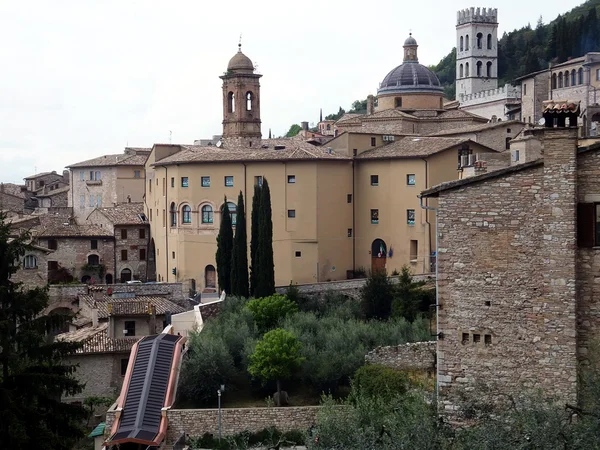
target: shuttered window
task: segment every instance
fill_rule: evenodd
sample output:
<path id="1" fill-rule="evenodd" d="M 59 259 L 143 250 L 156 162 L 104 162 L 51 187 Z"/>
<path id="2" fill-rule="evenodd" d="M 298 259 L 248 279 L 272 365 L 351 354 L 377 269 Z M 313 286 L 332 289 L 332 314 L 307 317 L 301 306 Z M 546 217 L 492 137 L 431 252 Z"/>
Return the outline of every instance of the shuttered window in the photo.
<path id="1" fill-rule="evenodd" d="M 598 222 L 597 215 L 597 211 L 600 211 L 597 204 L 591 203 L 579 203 L 577 213 L 577 242 L 579 247 L 592 248 L 600 239 L 595 235 L 597 234 L 596 229 L 600 227 L 595 226 Z"/>

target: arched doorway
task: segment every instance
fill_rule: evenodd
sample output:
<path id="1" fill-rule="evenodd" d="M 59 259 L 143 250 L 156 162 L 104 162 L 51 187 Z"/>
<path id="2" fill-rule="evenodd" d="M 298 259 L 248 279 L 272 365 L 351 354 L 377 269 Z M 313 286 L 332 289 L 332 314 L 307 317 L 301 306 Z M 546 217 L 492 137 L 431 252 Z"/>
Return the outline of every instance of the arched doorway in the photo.
<path id="1" fill-rule="evenodd" d="M 112 274 L 106 274 L 105 278 L 106 284 L 112 284 L 113 282 L 113 278 Z"/>
<path id="2" fill-rule="evenodd" d="M 126 268 L 121 271 L 121 283 L 126 283 L 127 281 L 131 281 L 132 277 L 132 273 L 130 269 Z"/>
<path id="3" fill-rule="evenodd" d="M 90 279 L 91 281 L 91 276 L 87 275 L 85 275 L 81 278 L 81 282 L 85 284 L 89 283 Z"/>
<path id="4" fill-rule="evenodd" d="M 216 271 L 214 266 L 212 265 L 207 265 L 205 269 L 205 288 L 210 289 L 216 289 Z"/>
<path id="5" fill-rule="evenodd" d="M 386 264 L 387 251 L 387 247 L 385 243 L 382 239 L 376 239 L 372 242 L 371 253 L 372 258 L 371 271 L 376 272 L 381 270 L 385 270 Z"/>

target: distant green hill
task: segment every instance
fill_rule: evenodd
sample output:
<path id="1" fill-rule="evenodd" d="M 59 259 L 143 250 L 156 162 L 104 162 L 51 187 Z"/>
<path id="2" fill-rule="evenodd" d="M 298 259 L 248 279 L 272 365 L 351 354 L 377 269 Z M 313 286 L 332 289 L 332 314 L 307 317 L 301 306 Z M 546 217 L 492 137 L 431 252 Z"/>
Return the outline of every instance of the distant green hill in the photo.
<path id="1" fill-rule="evenodd" d="M 543 24 L 541 16 L 534 29 L 530 24 L 522 28 L 503 35 L 499 42 L 498 61 L 499 86 L 526 74 L 547 68 L 549 63 L 558 63 L 566 61 L 570 57 L 576 57 L 592 51 L 600 51 L 600 0 L 588 0 L 583 4 L 560 16 L 548 24 Z M 446 97 L 452 100 L 455 96 L 456 60 L 456 47 L 436 65 L 430 67 L 438 76 L 445 90 Z"/>

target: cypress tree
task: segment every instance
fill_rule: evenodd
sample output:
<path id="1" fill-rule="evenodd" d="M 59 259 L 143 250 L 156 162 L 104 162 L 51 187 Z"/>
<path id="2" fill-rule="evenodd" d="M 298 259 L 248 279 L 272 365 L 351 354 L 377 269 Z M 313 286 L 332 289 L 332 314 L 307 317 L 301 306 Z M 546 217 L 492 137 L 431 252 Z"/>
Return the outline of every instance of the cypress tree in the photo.
<path id="1" fill-rule="evenodd" d="M 272 213 L 270 191 L 267 180 L 263 178 L 263 183 L 260 194 L 260 207 L 258 233 L 258 246 L 256 250 L 256 261 L 258 267 L 256 281 L 256 288 L 254 294 L 255 297 L 266 297 L 275 293 L 273 250 L 272 238 L 273 238 Z"/>
<path id="2" fill-rule="evenodd" d="M 250 292 L 251 296 L 255 296 L 257 280 L 257 273 L 258 267 L 256 259 L 256 254 L 259 240 L 258 236 L 260 208 L 261 188 L 257 183 L 254 187 L 254 193 L 252 202 L 251 223 L 251 232 L 250 255 L 251 258 L 250 263 Z"/>
<path id="3" fill-rule="evenodd" d="M 233 233 L 231 217 L 227 203 L 227 197 L 225 197 L 225 201 L 221 211 L 221 220 L 219 232 L 217 239 L 217 248 L 216 257 L 218 281 L 220 291 L 224 290 L 227 294 L 231 293 L 231 271 L 233 240 Z"/>
<path id="4" fill-rule="evenodd" d="M 243 195 L 241 190 L 238 197 L 237 210 L 236 230 L 233 245 L 231 271 L 231 286 L 232 294 L 238 296 L 246 298 L 249 296 L 248 273 L 247 240 L 246 224 Z"/>

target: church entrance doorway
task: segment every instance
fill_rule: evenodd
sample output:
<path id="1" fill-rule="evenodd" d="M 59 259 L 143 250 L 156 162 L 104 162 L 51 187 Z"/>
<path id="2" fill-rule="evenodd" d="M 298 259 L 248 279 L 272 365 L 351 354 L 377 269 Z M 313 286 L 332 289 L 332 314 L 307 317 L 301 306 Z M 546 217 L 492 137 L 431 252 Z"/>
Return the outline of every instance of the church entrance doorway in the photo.
<path id="1" fill-rule="evenodd" d="M 385 242 L 381 239 L 376 239 L 372 242 L 371 251 L 371 270 L 373 273 L 378 271 L 385 270 L 386 264 L 387 248 Z"/>

